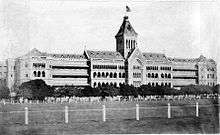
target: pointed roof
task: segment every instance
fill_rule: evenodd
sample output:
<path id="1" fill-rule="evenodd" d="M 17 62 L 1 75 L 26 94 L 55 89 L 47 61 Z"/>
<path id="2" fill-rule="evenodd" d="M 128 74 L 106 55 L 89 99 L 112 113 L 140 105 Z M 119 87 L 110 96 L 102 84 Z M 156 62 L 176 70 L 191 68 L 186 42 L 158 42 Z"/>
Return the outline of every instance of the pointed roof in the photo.
<path id="1" fill-rule="evenodd" d="M 121 36 L 125 34 L 125 35 L 132 36 L 137 36 L 138 35 L 135 31 L 133 27 L 131 25 L 128 19 L 128 16 L 124 16 L 124 19 L 122 24 L 118 32 L 115 37 Z"/>

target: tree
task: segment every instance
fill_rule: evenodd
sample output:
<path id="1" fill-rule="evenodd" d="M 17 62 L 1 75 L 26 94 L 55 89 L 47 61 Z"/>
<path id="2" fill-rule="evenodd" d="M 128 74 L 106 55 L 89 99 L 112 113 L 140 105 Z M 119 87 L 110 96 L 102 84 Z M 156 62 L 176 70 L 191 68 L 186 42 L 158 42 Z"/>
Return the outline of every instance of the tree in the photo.
<path id="1" fill-rule="evenodd" d="M 119 95 L 119 89 L 113 86 L 107 85 L 104 86 L 99 88 L 100 90 L 99 89 L 100 93 L 100 96 L 104 97 L 107 96 L 111 96 L 111 97 Z"/>
<path id="2" fill-rule="evenodd" d="M 192 94 L 196 95 L 201 94 L 209 94 L 213 93 L 213 88 L 209 86 L 205 85 L 187 85 L 189 86 L 182 87 L 181 90 L 184 94 Z"/>
<path id="3" fill-rule="evenodd" d="M 220 85 L 218 84 L 219 85 L 215 85 L 213 88 L 213 93 L 220 93 Z"/>
<path id="4" fill-rule="evenodd" d="M 120 95 L 125 96 L 133 96 L 137 97 L 138 95 L 138 89 L 131 85 L 126 84 L 122 84 L 120 87 Z"/>
<path id="5" fill-rule="evenodd" d="M 48 96 L 52 96 L 53 95 L 49 95 L 53 93 L 53 91 L 51 87 L 47 85 L 44 81 L 40 79 L 35 79 L 37 80 L 33 80 L 26 82 L 22 83 L 20 87 L 19 86 L 19 91 L 18 93 L 19 95 L 28 99 L 40 100 L 44 100 L 44 98 Z"/>
<path id="6" fill-rule="evenodd" d="M 10 97 L 10 94 L 9 96 L 10 92 L 9 89 L 6 85 L 5 80 L 0 80 L 0 99 L 4 99 L 2 98 L 6 99 Z"/>

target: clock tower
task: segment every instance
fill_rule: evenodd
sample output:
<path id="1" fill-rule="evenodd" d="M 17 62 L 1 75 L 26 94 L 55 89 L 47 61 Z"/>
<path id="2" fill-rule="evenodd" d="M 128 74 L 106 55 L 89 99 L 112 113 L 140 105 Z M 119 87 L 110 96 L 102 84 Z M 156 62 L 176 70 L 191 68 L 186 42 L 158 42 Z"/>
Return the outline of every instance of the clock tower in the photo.
<path id="1" fill-rule="evenodd" d="M 116 51 L 120 52 L 122 56 L 126 59 L 131 52 L 137 47 L 137 37 L 138 35 L 133 28 L 130 23 L 128 19 L 128 16 L 124 16 L 124 19 L 122 24 L 118 32 L 115 37 L 116 39 Z"/>

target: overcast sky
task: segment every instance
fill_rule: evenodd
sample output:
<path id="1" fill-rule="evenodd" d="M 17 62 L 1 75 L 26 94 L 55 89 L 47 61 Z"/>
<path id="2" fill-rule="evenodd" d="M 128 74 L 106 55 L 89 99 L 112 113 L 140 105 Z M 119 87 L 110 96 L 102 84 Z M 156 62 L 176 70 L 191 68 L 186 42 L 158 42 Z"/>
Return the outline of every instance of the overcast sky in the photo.
<path id="1" fill-rule="evenodd" d="M 117 2 L 116 0 L 111 1 L 107 0 L 101 2 L 101 0 L 92 1 L 64 0 L 0 0 L 0 59 L 4 59 L 10 57 L 16 57 L 24 54 L 35 47 L 41 51 L 56 53 L 83 53 L 84 48 L 94 50 L 115 50 L 115 36 L 123 20 L 125 13 L 125 6 L 127 5 L 132 9 L 128 15 L 131 23 L 138 35 L 138 46 L 142 52 L 148 52 L 165 53 L 168 57 L 193 58 L 198 57 L 202 54 L 208 58 L 212 58 L 218 63 L 220 63 L 220 3 L 213 0 L 189 1 L 191 0 L 164 0 L 158 1 L 144 0 L 139 0 L 135 2 L 130 0 Z M 220 70 L 220 65 L 218 65 L 218 71 Z M 218 72 L 218 80 L 220 75 Z"/>

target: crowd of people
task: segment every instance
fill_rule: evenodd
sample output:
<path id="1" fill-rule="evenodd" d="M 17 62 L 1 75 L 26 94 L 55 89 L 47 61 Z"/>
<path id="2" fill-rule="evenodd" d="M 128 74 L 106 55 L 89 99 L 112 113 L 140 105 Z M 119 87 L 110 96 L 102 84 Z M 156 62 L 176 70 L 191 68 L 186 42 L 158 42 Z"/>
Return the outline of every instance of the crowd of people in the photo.
<path id="1" fill-rule="evenodd" d="M 156 95 L 142 96 L 138 95 L 137 97 L 131 96 L 116 96 L 110 97 L 112 96 L 104 97 L 74 97 L 76 96 L 70 97 L 61 97 L 57 98 L 53 97 L 46 97 L 45 100 L 41 101 L 37 100 L 31 100 L 25 99 L 22 97 L 21 97 L 17 100 L 1 100 L 0 102 L 5 104 L 6 102 L 15 103 L 55 103 L 74 103 L 93 102 L 112 102 L 116 101 L 120 102 L 135 101 L 154 101 L 169 100 L 167 101 L 174 100 L 189 100 L 208 99 L 215 99 L 219 98 L 220 100 L 220 94 L 203 94 L 199 95 L 160 95 Z"/>

